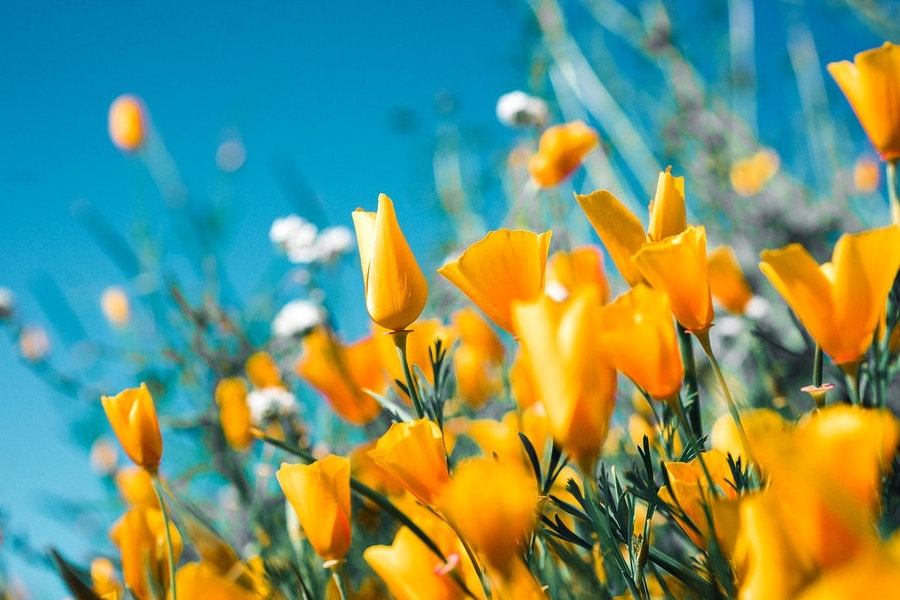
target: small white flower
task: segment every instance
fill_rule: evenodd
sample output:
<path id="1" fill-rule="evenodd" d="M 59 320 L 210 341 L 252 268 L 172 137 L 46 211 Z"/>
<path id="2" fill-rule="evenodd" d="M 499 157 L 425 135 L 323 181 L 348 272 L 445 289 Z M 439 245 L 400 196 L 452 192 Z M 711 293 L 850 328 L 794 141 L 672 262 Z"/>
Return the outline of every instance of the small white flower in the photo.
<path id="1" fill-rule="evenodd" d="M 296 412 L 297 408 L 297 401 L 294 394 L 280 387 L 271 387 L 251 391 L 246 398 L 254 424 L 258 425 L 267 419 Z"/>
<path id="2" fill-rule="evenodd" d="M 331 263 L 341 255 L 349 252 L 352 247 L 354 237 L 346 226 L 333 226 L 325 229 L 320 232 L 315 243 L 320 260 L 327 263 Z"/>
<path id="3" fill-rule="evenodd" d="M 304 333 L 322 322 L 325 314 L 321 306 L 307 300 L 299 299 L 290 302 L 283 307 L 273 320 L 272 329 L 274 336 L 281 338 L 288 338 L 295 335 Z"/>
<path id="4" fill-rule="evenodd" d="M 755 320 L 759 320 L 767 316 L 770 310 L 770 303 L 764 297 L 758 296 L 753 296 L 746 306 L 745 311 L 746 316 Z"/>
<path id="5" fill-rule="evenodd" d="M 13 293 L 10 289 L 4 287 L 0 287 L 0 321 L 11 317 L 15 310 L 15 297 Z"/>
<path id="6" fill-rule="evenodd" d="M 549 110 L 546 102 L 521 91 L 515 91 L 503 95 L 499 99 L 496 106 L 496 114 L 501 123 L 510 126 L 519 126 L 541 124 L 549 122 Z"/>
<path id="7" fill-rule="evenodd" d="M 313 262 L 317 259 L 318 254 L 315 244 L 319 229 L 312 223 L 295 214 L 286 217 L 277 219 L 273 223 L 269 232 L 269 239 L 283 251 L 291 262 L 299 264 L 305 264 Z"/>

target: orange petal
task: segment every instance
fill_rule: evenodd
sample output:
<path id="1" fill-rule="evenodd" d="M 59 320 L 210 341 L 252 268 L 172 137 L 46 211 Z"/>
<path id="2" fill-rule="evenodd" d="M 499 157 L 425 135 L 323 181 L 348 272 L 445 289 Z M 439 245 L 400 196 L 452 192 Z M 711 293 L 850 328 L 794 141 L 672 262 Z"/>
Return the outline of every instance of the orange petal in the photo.
<path id="1" fill-rule="evenodd" d="M 632 213 L 611 193 L 605 190 L 599 190 L 587 195 L 575 195 L 577 200 L 623 278 L 629 285 L 633 286 L 642 281 L 641 273 L 631 262 L 631 258 L 647 240 L 643 226 L 637 217 Z"/>

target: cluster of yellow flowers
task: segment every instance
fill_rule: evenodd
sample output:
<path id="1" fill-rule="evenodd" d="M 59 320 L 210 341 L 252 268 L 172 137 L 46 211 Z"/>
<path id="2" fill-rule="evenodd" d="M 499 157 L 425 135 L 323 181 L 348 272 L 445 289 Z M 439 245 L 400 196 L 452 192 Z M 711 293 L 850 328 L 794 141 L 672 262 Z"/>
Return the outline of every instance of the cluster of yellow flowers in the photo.
<path id="1" fill-rule="evenodd" d="M 599 248 L 588 246 L 550 253 L 551 231 L 494 230 L 438 271 L 488 318 L 467 307 L 454 314 L 451 326 L 420 318 L 429 297 L 428 283 L 401 229 L 391 198 L 381 194 L 376 212 L 353 212 L 368 313 L 377 327 L 372 335 L 349 345 L 323 324 L 306 336 L 296 373 L 324 396 L 338 415 L 353 425 L 369 426 L 387 411 L 393 422 L 347 456 L 315 456 L 289 443 L 277 428 L 257 429 L 247 404 L 248 387 L 242 378 L 223 378 L 215 392 L 224 438 L 236 451 L 245 451 L 258 439 L 301 460 L 279 468 L 275 476 L 299 526 L 291 536 L 298 546 L 309 545 L 333 574 L 328 586 L 314 590 L 298 568 L 293 597 L 377 598 L 387 592 L 400 599 L 511 598 L 564 597 L 814 599 L 888 595 L 900 585 L 900 538 L 880 529 L 883 488 L 900 440 L 900 421 L 886 408 L 900 307 L 888 299 L 900 266 L 899 224 L 840 237 L 830 262 L 821 265 L 798 243 L 761 253 L 760 269 L 797 316 L 820 351 L 847 374 L 851 403 L 828 403 L 819 360 L 810 389 L 817 407 L 794 422 L 769 409 L 749 409 L 733 399 L 713 353 L 709 332 L 716 316 L 713 299 L 730 312 L 743 314 L 753 294 L 729 247 L 707 251 L 706 229 L 686 222 L 684 179 L 660 172 L 647 227 L 606 189 L 575 197 L 629 289 L 612 299 Z M 108 419 L 127 454 L 142 469 L 120 472 L 118 484 L 130 508 L 114 530 L 125 584 L 137 598 L 214 598 L 292 597 L 285 587 L 271 583 L 271 564 L 260 557 L 242 558 L 202 521 L 181 510 L 174 525 L 168 513 L 179 500 L 158 475 L 163 445 L 154 403 L 146 384 L 102 400 Z M 900 48 L 890 44 L 829 67 L 888 166 L 895 207 L 896 165 L 900 150 Z M 649 407 L 635 440 L 643 465 L 630 474 L 626 488 L 600 461 L 619 394 L 619 373 L 631 381 Z M 547 128 L 529 168 L 537 188 L 553 187 L 570 176 L 599 141 L 597 133 L 581 122 Z M 697 370 L 691 349 L 692 339 L 706 352 L 729 409 L 707 434 L 699 427 Z M 247 363 L 248 378 L 259 389 L 285 386 L 275 362 L 262 353 Z M 106 599 L 125 597 L 108 561 L 97 560 L 91 572 L 94 592 Z M 109 126 L 122 131 L 122 147 L 135 149 L 134 121 L 141 108 L 126 99 Z M 395 520 L 392 543 L 360 544 L 372 512 Z M 507 391 L 516 403 L 499 418 L 465 419 Z M 504 370 L 506 349 L 492 324 L 513 336 L 518 351 L 510 368 Z M 188 540 L 199 561 L 177 566 Z M 857 387 L 863 373 L 870 390 L 864 403 Z M 455 452 L 465 437 L 479 450 Z M 456 345 L 449 366 L 444 368 L 445 349 Z M 445 383 L 451 367 L 456 391 Z"/>

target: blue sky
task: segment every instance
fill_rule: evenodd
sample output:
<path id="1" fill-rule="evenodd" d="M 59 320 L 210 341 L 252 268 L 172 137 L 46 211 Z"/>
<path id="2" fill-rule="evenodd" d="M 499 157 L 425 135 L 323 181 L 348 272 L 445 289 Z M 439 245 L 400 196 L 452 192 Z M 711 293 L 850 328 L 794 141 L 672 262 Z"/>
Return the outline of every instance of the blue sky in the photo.
<path id="1" fill-rule="evenodd" d="M 272 220 L 293 210 L 277 178 L 278 166 L 287 162 L 299 169 L 323 202 L 330 221 L 350 225 L 349 212 L 360 205 L 373 210 L 379 191 L 393 196 L 409 228 L 436 233 L 415 209 L 427 187 L 428 149 L 436 126 L 435 95 L 450 89 L 459 101 L 458 119 L 502 138 L 511 135 L 495 122 L 494 107 L 498 95 L 526 85 L 527 69 L 516 61 L 521 48 L 521 12 L 507 10 L 498 3 L 467 0 L 446 3 L 398 2 L 318 2 L 300 0 L 257 3 L 161 2 L 150 5 L 131 2 L 5 2 L 0 5 L 0 203 L 0 285 L 16 292 L 25 321 L 48 322 L 31 293 L 46 275 L 56 281 L 89 329 L 107 336 L 96 301 L 106 285 L 128 283 L 71 214 L 73 203 L 83 199 L 126 235 L 141 221 L 162 215 L 159 196 L 140 160 L 119 154 L 107 138 L 106 115 L 110 102 L 122 92 L 144 97 L 153 122 L 194 198 L 209 199 L 226 190 L 232 199 L 236 242 L 227 258 L 238 285 L 252 283 L 274 254 L 266 235 Z M 53 543 L 83 562 L 87 549 L 79 539 L 82 524 L 54 520 L 51 494 L 73 499 L 102 499 L 106 495 L 87 466 L 87 454 L 69 442 L 69 420 L 80 408 L 53 391 L 14 359 L 15 350 L 4 335 L 0 340 L 0 500 L 11 532 L 27 535 L 39 550 Z M 236 175 L 226 177 L 217 171 L 214 156 L 224 131 L 237 130 L 247 150 L 246 164 Z M 62 598 L 64 593 L 58 582 L 3 551 L 9 570 L 27 583 L 35 598 Z M 413 109 L 418 118 L 415 132 L 402 136 L 389 127 L 389 116 L 397 108 Z"/>

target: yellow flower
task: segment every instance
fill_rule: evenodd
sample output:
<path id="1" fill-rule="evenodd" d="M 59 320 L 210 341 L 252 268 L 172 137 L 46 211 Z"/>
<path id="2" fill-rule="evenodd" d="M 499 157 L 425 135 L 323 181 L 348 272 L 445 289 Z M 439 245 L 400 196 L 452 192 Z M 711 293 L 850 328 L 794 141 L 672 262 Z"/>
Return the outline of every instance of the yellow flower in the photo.
<path id="1" fill-rule="evenodd" d="M 379 545 L 368 547 L 363 554 L 364 559 L 386 584 L 391 594 L 399 600 L 460 600 L 466 596 L 463 591 L 449 574 L 439 569 L 442 564 L 439 558 L 407 527 L 402 527 L 398 531 L 391 546 Z"/>
<path id="2" fill-rule="evenodd" d="M 258 597 L 255 593 L 239 585 L 227 576 L 218 573 L 206 563 L 188 563 L 179 569 L 176 574 L 176 585 L 179 599 L 190 600 L 252 600 Z"/>
<path id="3" fill-rule="evenodd" d="M 852 364 L 859 360 L 870 346 L 879 320 L 884 314 L 887 297 L 900 265 L 900 230 L 893 226 L 854 234 L 845 234 L 838 241 L 834 249 L 831 262 L 819 266 L 811 255 L 799 244 L 791 244 L 781 249 L 762 252 L 760 268 L 796 314 L 814 340 L 837 365 Z"/>
<path id="4" fill-rule="evenodd" d="M 456 260 L 441 267 L 438 272 L 459 288 L 468 297 L 496 324 L 508 332 L 515 334 L 512 321 L 511 308 L 513 301 L 528 301 L 543 293 L 545 280 L 545 270 L 551 235 L 550 231 L 539 234 L 518 230 L 502 229 L 490 232 L 481 240 L 473 244 Z"/>
<path id="5" fill-rule="evenodd" d="M 168 555 L 165 537 L 164 517 L 159 509 L 136 508 L 128 511 L 113 527 L 110 532 L 111 540 L 120 548 L 121 554 L 122 572 L 125 585 L 134 591 L 139 600 L 150 600 L 153 586 L 147 577 L 151 577 L 156 586 L 167 587 L 169 578 Z M 176 565 L 181 554 L 183 545 L 181 537 L 174 524 L 170 523 L 169 528 Z"/>
<path id="6" fill-rule="evenodd" d="M 456 395 L 474 409 L 478 409 L 503 390 L 502 369 L 505 352 L 503 345 L 492 326 L 480 316 L 475 309 L 468 307 L 459 310 L 453 316 L 453 326 L 460 340 L 460 344 L 453 353 L 453 360 L 456 383 Z"/>
<path id="7" fill-rule="evenodd" d="M 599 145 L 599 137 L 596 131 L 579 120 L 570 123 L 553 126 L 545 130 L 540 139 L 538 152 L 529 160 L 528 169 L 535 183 L 541 188 L 548 188 L 556 186 L 577 170 L 588 153 Z"/>
<path id="8" fill-rule="evenodd" d="M 668 293 L 672 303 L 672 312 L 680 324 L 688 330 L 694 332 L 704 331 L 711 326 L 714 314 L 709 286 L 706 255 L 706 235 L 704 226 L 690 226 L 683 232 L 660 241 L 646 244 L 636 253 L 632 259 L 642 275 L 654 288 Z"/>
<path id="9" fill-rule="evenodd" d="M 452 329 L 443 325 L 439 319 L 419 319 L 407 327 L 408 333 L 406 343 L 407 359 L 410 365 L 415 365 L 419 367 L 429 384 L 433 384 L 433 374 L 430 364 L 429 349 L 433 348 L 436 342 L 440 339 L 444 348 L 450 348 L 454 342 Z M 372 330 L 382 366 L 387 372 L 389 381 L 405 381 L 405 377 L 402 364 L 398 359 L 397 347 L 392 335 L 385 335 L 390 332 L 374 324 Z M 409 397 L 398 389 L 398 394 L 404 401 L 411 403 Z"/>
<path id="10" fill-rule="evenodd" d="M 122 95 L 115 99 L 109 108 L 108 117 L 108 125 L 109 135 L 114 144 L 121 150 L 128 152 L 134 152 L 140 149 L 146 138 L 147 121 L 146 111 L 140 98 L 133 95 Z"/>
<path id="11" fill-rule="evenodd" d="M 520 418 L 516 411 L 509 411 L 499 420 L 491 418 L 474 420 L 467 423 L 463 433 L 477 443 L 485 457 L 494 457 L 500 464 L 509 464 L 515 466 L 526 466 L 527 459 L 522 442 L 518 435 L 520 430 Z M 537 448 L 540 457 L 542 448 Z M 536 439 L 531 442 L 536 443 Z"/>
<path id="12" fill-rule="evenodd" d="M 746 309 L 747 305 L 753 297 L 753 293 L 743 273 L 732 248 L 728 246 L 720 246 L 710 251 L 707 261 L 710 291 L 713 297 L 728 311 L 734 314 L 742 315 Z"/>
<path id="13" fill-rule="evenodd" d="M 684 371 L 672 316 L 671 304 L 667 294 L 639 284 L 602 309 L 602 336 L 611 351 L 613 365 L 655 399 L 667 401 L 675 399 L 682 385 Z"/>
<path id="14" fill-rule="evenodd" d="M 101 307 L 105 317 L 115 327 L 121 328 L 127 325 L 130 319 L 130 305 L 128 297 L 124 291 L 119 287 L 115 286 L 110 286 L 104 290 L 101 296 Z"/>
<path id="15" fill-rule="evenodd" d="M 378 441 L 375 448 L 368 453 L 377 464 L 405 486 L 415 497 L 425 504 L 431 506 L 437 505 L 450 479 L 445 448 L 440 429 L 435 423 L 427 419 L 420 419 L 410 422 L 394 423 L 390 428 Z"/>
<path id="16" fill-rule="evenodd" d="M 343 457 L 330 455 L 309 465 L 283 463 L 276 473 L 277 479 L 285 495 L 296 513 L 298 520 L 315 552 L 325 561 L 338 560 L 343 558 L 350 546 L 351 536 L 350 460 Z"/>
<path id="17" fill-rule="evenodd" d="M 248 449 L 255 438 L 250 433 L 252 421 L 250 409 L 247 403 L 247 387 L 245 381 L 240 378 L 226 378 L 219 381 L 215 390 L 215 398 L 219 408 L 220 421 L 226 441 L 231 447 L 240 452 Z"/>
<path id="18" fill-rule="evenodd" d="M 443 500 L 443 511 L 460 530 L 466 539 L 473 544 L 488 566 L 502 573 L 510 572 L 513 561 L 534 525 L 536 516 L 537 494 L 534 480 L 524 471 L 525 465 L 512 463 L 502 464 L 492 458 L 480 457 L 465 462 L 455 470 L 452 482 Z"/>
<path id="19" fill-rule="evenodd" d="M 391 331 L 404 330 L 420 316 L 427 300 L 428 288 L 425 278 L 399 226 L 391 199 L 383 194 L 379 194 L 377 212 L 373 213 L 357 209 L 352 215 L 358 242 L 368 312 L 374 322 Z"/>
<path id="20" fill-rule="evenodd" d="M 93 560 L 90 566 L 90 573 L 93 592 L 99 596 L 110 593 L 120 595 L 124 593 L 124 589 L 116 574 L 115 567 L 109 559 L 100 557 Z"/>
<path id="21" fill-rule="evenodd" d="M 371 336 L 344 347 L 329 329 L 318 327 L 304 337 L 302 344 L 303 353 L 295 368 L 297 374 L 323 395 L 335 412 L 342 418 L 355 425 L 364 425 L 375 419 L 381 412 L 381 405 L 364 390 L 380 394 L 384 392 L 386 384 L 383 368 L 376 340 Z"/>
<path id="22" fill-rule="evenodd" d="M 689 463 L 675 462 L 665 462 L 664 466 L 668 475 L 669 485 L 660 488 L 658 496 L 661 501 L 671 506 L 680 508 L 687 520 L 676 513 L 675 520 L 699 548 L 705 549 L 713 531 L 723 552 L 729 554 L 733 551 L 739 528 L 738 495 L 734 486 L 734 478 L 725 455 L 716 449 L 703 453 Z M 707 488 L 710 484 L 700 463 L 701 457 L 716 488 L 715 493 Z M 707 509 L 712 518 L 712 527 L 707 514 Z"/>
<path id="23" fill-rule="evenodd" d="M 122 497 L 130 507 L 135 508 L 140 507 L 159 508 L 159 501 L 153 486 L 150 474 L 144 469 L 134 466 L 120 469 L 115 476 L 116 485 Z"/>
<path id="24" fill-rule="evenodd" d="M 273 387 L 284 387 L 284 383 L 278 366 L 276 362 L 270 354 L 266 352 L 257 352 L 250 356 L 246 361 L 245 368 L 247 376 L 255 388 L 262 389 Z"/>
<path id="25" fill-rule="evenodd" d="M 557 303 L 544 296 L 531 302 L 517 303 L 514 307 L 514 316 L 520 340 L 526 351 L 550 424 L 554 439 L 574 456 L 583 468 L 588 468 L 599 453 L 607 434 L 616 394 L 616 373 L 598 335 L 601 319 L 600 314 L 599 291 L 595 288 L 584 288 L 571 296 L 563 303 Z"/>
<path id="26" fill-rule="evenodd" d="M 853 176 L 854 187 L 858 192 L 865 193 L 873 193 L 878 190 L 880 182 L 880 169 L 878 163 L 870 158 L 861 157 L 854 163 Z"/>
<path id="27" fill-rule="evenodd" d="M 753 196 L 759 193 L 763 187 L 777 172 L 780 165 L 779 155 L 771 149 L 765 149 L 757 152 L 751 157 L 737 161 L 731 166 L 730 175 L 732 186 L 737 193 L 743 196 Z"/>
<path id="28" fill-rule="evenodd" d="M 559 251 L 552 255 L 547 263 L 546 272 L 545 293 L 556 299 L 561 299 L 567 296 L 577 289 L 583 286 L 596 286 L 600 291 L 600 301 L 604 304 L 609 300 L 610 290 L 603 266 L 603 257 L 601 249 L 595 246 L 582 246 L 568 252 Z"/>
<path id="29" fill-rule="evenodd" d="M 526 349 L 520 345 L 509 371 L 510 389 L 519 410 L 523 411 L 539 402 L 540 398 L 540 394 L 535 376 L 531 369 L 531 362 L 527 355 Z"/>
<path id="30" fill-rule="evenodd" d="M 640 271 L 631 259 L 646 242 L 658 242 L 668 237 L 679 234 L 686 229 L 686 214 L 683 177 L 674 177 L 668 168 L 659 175 L 655 197 L 650 206 L 650 229 L 646 233 L 640 220 L 621 203 L 613 194 L 606 190 L 599 190 L 587 195 L 575 195 L 577 200 L 623 278 L 632 287 L 644 279 Z"/>
<path id="31" fill-rule="evenodd" d="M 900 47 L 888 42 L 881 47 L 858 53 L 854 58 L 854 62 L 844 61 L 829 64 L 827 68 L 847 98 L 869 138 L 884 160 L 889 161 L 900 158 Z"/>
<path id="32" fill-rule="evenodd" d="M 124 450 L 136 464 L 152 472 L 156 471 L 160 462 L 162 451 L 162 440 L 153 399 L 146 385 L 143 382 L 139 388 L 127 389 L 112 397 L 102 396 L 101 402 L 111 425 Z"/>

